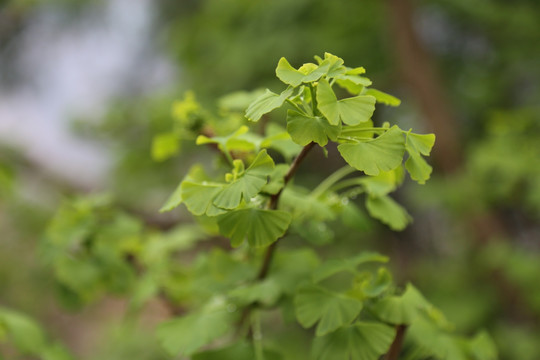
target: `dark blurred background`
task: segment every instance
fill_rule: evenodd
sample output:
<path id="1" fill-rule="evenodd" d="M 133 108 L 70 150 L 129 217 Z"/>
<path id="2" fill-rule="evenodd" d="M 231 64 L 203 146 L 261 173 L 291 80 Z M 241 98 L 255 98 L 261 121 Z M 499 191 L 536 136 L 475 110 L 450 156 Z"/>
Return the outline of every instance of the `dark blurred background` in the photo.
<path id="1" fill-rule="evenodd" d="M 540 98 L 540 2 L 533 0 L 430 0 L 332 0 L 230 0 L 134 1 L 4 0 L 0 2 L 0 304 L 34 316 L 81 359 L 130 359 L 149 340 L 143 331 L 135 334 L 119 328 L 124 301 L 109 296 L 77 312 L 65 310 L 56 300 L 51 270 L 40 259 L 40 240 L 50 219 L 65 197 L 105 191 L 113 195 L 117 206 L 157 229 L 166 229 L 177 221 L 178 214 L 158 214 L 158 210 L 200 150 L 183 143 L 182 156 L 157 162 L 151 155 L 152 137 L 172 127 L 171 106 L 189 90 L 193 90 L 201 103 L 214 108 L 218 98 L 230 92 L 265 87 L 279 91 L 273 70 L 282 55 L 297 67 L 326 51 L 342 57 L 348 66 L 364 66 L 377 88 L 399 97 L 403 102 L 399 108 L 379 108 L 375 117 L 426 133 L 434 132 L 438 138 L 430 161 L 435 168 L 431 180 L 424 186 L 406 183 L 396 196 L 416 220 L 402 233 L 391 232 L 371 219 L 364 230 L 339 236 L 345 248 L 348 240 L 390 255 L 399 282 L 413 281 L 465 335 L 483 327 L 494 337 L 502 359 L 540 360 Z M 146 311 L 147 332 L 166 312 L 157 305 Z M 305 181 L 320 179 L 323 175 L 313 163 Z"/>

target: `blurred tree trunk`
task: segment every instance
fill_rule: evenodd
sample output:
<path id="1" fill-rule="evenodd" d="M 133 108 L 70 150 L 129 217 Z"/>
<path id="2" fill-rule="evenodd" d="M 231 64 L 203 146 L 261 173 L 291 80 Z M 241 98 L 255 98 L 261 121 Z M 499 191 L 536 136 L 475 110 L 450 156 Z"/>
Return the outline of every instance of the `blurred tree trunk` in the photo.
<path id="1" fill-rule="evenodd" d="M 399 69 L 405 81 L 410 88 L 413 96 L 418 104 L 423 118 L 429 130 L 436 134 L 436 145 L 433 150 L 433 157 L 439 168 L 445 173 L 452 173 L 461 163 L 461 149 L 458 136 L 458 124 L 449 104 L 440 79 L 437 73 L 434 62 L 429 54 L 423 47 L 416 33 L 413 25 L 414 13 L 414 7 L 410 0 L 387 0 L 387 5 L 390 29 Z"/>

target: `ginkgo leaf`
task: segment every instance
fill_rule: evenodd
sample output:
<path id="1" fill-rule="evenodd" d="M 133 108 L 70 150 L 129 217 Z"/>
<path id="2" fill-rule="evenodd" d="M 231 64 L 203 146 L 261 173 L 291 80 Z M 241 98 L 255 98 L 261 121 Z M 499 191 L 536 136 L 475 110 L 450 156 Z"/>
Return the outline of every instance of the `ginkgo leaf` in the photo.
<path id="1" fill-rule="evenodd" d="M 328 82 L 323 79 L 318 83 L 316 96 L 319 110 L 328 120 L 331 125 L 336 125 L 340 124 L 340 120 L 349 125 L 356 125 L 362 122 L 368 121 L 371 117 L 375 109 L 375 98 L 371 96 L 361 95 L 354 97 L 343 99 L 338 101 L 337 98 Z"/>
<path id="2" fill-rule="evenodd" d="M 382 103 L 386 105 L 393 106 L 399 106 L 402 102 L 397 98 L 391 95 L 375 89 L 371 88 L 366 90 L 364 94 L 373 96 L 376 98 L 377 102 Z"/>
<path id="3" fill-rule="evenodd" d="M 364 141 L 359 141 L 356 143 L 345 143 L 338 146 L 338 149 L 342 156 L 350 165 L 359 170 L 363 171 L 368 175 L 377 175 L 382 171 L 388 171 L 392 170 L 401 164 L 405 149 L 405 142 L 401 131 L 396 125 L 375 139 Z"/>
<path id="4" fill-rule="evenodd" d="M 395 329 L 389 326 L 380 323 L 370 322 L 358 322 L 354 324 L 340 329 L 323 337 L 316 338 L 313 347 L 313 352 L 315 360 L 378 360 L 380 356 L 387 352 L 395 336 Z"/>
<path id="5" fill-rule="evenodd" d="M 399 296 L 391 296 L 385 297 L 377 302 L 372 308 L 375 314 L 382 320 L 389 323 L 398 325 L 401 324 L 407 325 L 411 324 L 418 315 L 420 310 L 431 306 L 424 298 L 415 287 L 410 284 L 408 284 L 403 294 Z"/>
<path id="6" fill-rule="evenodd" d="M 295 69 L 283 56 L 279 61 L 276 70 L 276 74 L 279 79 L 286 84 L 296 87 L 303 83 L 313 82 L 319 80 L 322 76 L 326 75 L 329 77 L 334 77 L 342 74 L 346 72 L 346 69 L 343 65 L 343 60 L 338 57 L 325 52 L 324 59 L 317 58 L 320 60 L 318 65 L 311 63 L 304 64 L 299 69 Z"/>
<path id="7" fill-rule="evenodd" d="M 318 286 L 312 285 L 301 287 L 295 296 L 295 306 L 297 319 L 303 327 L 308 328 L 318 322 L 316 333 L 317 336 L 322 336 L 352 322 L 358 315 L 362 308 L 362 302 L 357 299 L 341 294 L 332 292 Z"/>
<path id="8" fill-rule="evenodd" d="M 170 320 L 160 324 L 157 330 L 157 336 L 162 345 L 171 356 L 189 356 L 203 346 L 224 335 L 234 326 L 234 322 L 236 318 L 235 314 L 227 310 L 226 303 L 221 306 L 212 306 L 204 308 L 200 311 L 189 314 L 179 318 Z"/>
<path id="9" fill-rule="evenodd" d="M 279 61 L 276 70 L 276 74 L 279 79 L 286 84 L 291 85 L 295 87 L 299 86 L 302 82 L 310 82 L 318 80 L 322 76 L 328 71 L 329 64 L 322 64 L 318 66 L 314 64 L 306 64 L 298 70 L 291 66 L 289 62 L 283 57 Z M 307 65 L 314 65 L 312 66 L 305 66 Z"/>
<path id="10" fill-rule="evenodd" d="M 223 184 L 206 182 L 200 183 L 184 180 L 180 186 L 180 199 L 186 206 L 191 213 L 198 216 L 204 215 L 215 216 L 226 211 L 216 207 L 213 203 L 213 200 L 216 195 L 221 192 L 223 188 Z"/>
<path id="11" fill-rule="evenodd" d="M 182 203 L 181 188 L 181 184 L 179 184 L 175 190 L 170 196 L 162 207 L 160 208 L 159 212 L 165 212 L 170 211 L 177 207 Z"/>
<path id="12" fill-rule="evenodd" d="M 217 193 L 213 199 L 213 204 L 219 208 L 228 209 L 232 209 L 237 208 L 242 200 L 246 202 L 258 194 L 263 187 L 267 182 L 267 178 L 273 171 L 274 167 L 274 163 L 272 159 L 267 153 L 264 148 L 257 156 L 249 167 L 235 180 L 230 183 L 223 186 L 221 190 Z"/>
<path id="13" fill-rule="evenodd" d="M 222 136 L 208 137 L 204 135 L 199 135 L 196 140 L 196 144 L 199 145 L 212 144 L 216 144 L 221 152 L 225 153 L 230 151 L 229 146 L 230 142 L 242 135 L 247 133 L 250 129 L 246 126 L 240 126 L 237 130 L 230 134 L 226 136 Z"/>
<path id="14" fill-rule="evenodd" d="M 258 282 L 241 287 L 237 287 L 228 294 L 230 296 L 240 303 L 247 305 L 257 302 L 266 306 L 270 306 L 274 304 L 281 295 L 282 291 L 282 287 L 280 283 L 275 280 L 275 278 L 270 277 Z"/>
<path id="15" fill-rule="evenodd" d="M 249 105 L 246 111 L 245 115 L 248 120 L 256 122 L 265 114 L 270 112 L 275 109 L 281 107 L 285 101 L 293 92 L 293 88 L 289 87 L 279 95 L 274 93 L 267 89 L 266 92 Z"/>
<path id="16" fill-rule="evenodd" d="M 497 348 L 493 340 L 485 331 L 482 331 L 477 334 L 469 341 L 469 345 L 470 351 L 474 356 L 475 360 L 496 360 L 498 357 Z"/>
<path id="17" fill-rule="evenodd" d="M 329 139 L 336 141 L 341 129 L 341 126 L 331 126 L 326 119 L 322 117 L 316 117 L 306 116 L 290 109 L 287 116 L 287 130 L 294 142 L 302 146 L 305 146 L 311 142 L 315 142 L 324 147 L 328 142 Z"/>
<path id="18" fill-rule="evenodd" d="M 291 221 L 291 215 L 285 211 L 275 210 L 267 210 L 255 208 L 246 208 L 228 212 L 218 217 L 218 224 L 221 234 L 231 239 L 231 244 L 234 248 L 240 246 L 247 237 L 250 247 L 262 247 L 270 244 L 279 239 L 286 231 Z"/>
<path id="19" fill-rule="evenodd" d="M 366 203 L 366 207 L 370 215 L 387 225 L 393 230 L 400 231 L 398 230 L 403 230 L 412 219 L 405 209 L 388 196 L 384 195 L 385 196 L 368 196 Z"/>
<path id="20" fill-rule="evenodd" d="M 415 150 L 421 154 L 427 156 L 429 155 L 434 144 L 435 140 L 435 134 L 417 134 L 409 132 L 407 134 L 406 143 L 407 147 Z"/>
<path id="21" fill-rule="evenodd" d="M 324 263 L 315 270 L 312 276 L 314 282 L 319 282 L 337 273 L 345 271 L 352 273 L 356 273 L 356 268 L 361 264 L 369 262 L 387 262 L 389 258 L 374 252 L 365 252 L 354 257 L 345 259 L 335 259 L 329 260 Z"/>
<path id="22" fill-rule="evenodd" d="M 409 151 L 409 156 L 406 162 L 405 161 L 405 166 L 410 175 L 412 179 L 416 181 L 420 184 L 424 184 L 429 179 L 432 172 L 432 168 L 417 151 Z"/>

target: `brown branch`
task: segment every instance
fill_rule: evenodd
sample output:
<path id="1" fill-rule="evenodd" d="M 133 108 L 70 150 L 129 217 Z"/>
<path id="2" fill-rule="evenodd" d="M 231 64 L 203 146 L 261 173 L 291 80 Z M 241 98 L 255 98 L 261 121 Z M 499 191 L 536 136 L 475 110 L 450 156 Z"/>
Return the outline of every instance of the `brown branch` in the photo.
<path id="1" fill-rule="evenodd" d="M 284 185 L 278 193 L 272 195 L 268 204 L 268 208 L 273 210 L 277 208 L 278 202 L 283 190 L 295 174 L 301 162 L 304 160 L 308 153 L 316 143 L 311 142 L 302 149 L 302 150 L 294 160 L 284 178 Z M 261 267 L 256 278 L 257 282 L 265 279 L 268 273 L 273 257 L 276 248 L 279 240 L 277 240 L 268 247 L 265 253 Z M 256 303 L 252 303 L 245 308 L 239 321 L 238 330 L 242 329 L 245 323 L 249 317 L 251 312 L 258 304 Z"/>
<path id="2" fill-rule="evenodd" d="M 385 355 L 384 360 L 397 360 L 401 351 L 407 327 L 406 325 L 399 325 L 397 326 L 396 327 L 396 334 L 393 342 L 387 354 Z"/>

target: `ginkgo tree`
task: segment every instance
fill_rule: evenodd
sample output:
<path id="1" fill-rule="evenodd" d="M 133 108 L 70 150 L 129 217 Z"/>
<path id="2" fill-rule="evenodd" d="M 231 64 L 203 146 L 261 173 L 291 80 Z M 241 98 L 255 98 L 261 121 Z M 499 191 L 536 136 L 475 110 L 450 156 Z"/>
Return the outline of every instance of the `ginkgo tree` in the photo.
<path id="1" fill-rule="evenodd" d="M 404 181 L 405 171 L 421 185 L 429 178 L 432 170 L 423 157 L 429 155 L 435 140 L 434 134 L 418 134 L 387 123 L 377 127 L 371 118 L 378 103 L 397 107 L 401 101 L 372 87 L 363 67 L 349 68 L 340 57 L 328 53 L 296 69 L 284 58 L 280 58 L 275 74 L 287 86 L 280 93 L 267 90 L 252 101 L 245 111 L 246 123 L 231 133 L 218 136 L 198 135 L 196 144 L 214 146 L 224 159 L 212 177 L 198 164 L 192 168 L 161 210 L 168 211 L 182 204 L 205 225 L 213 224 L 221 236 L 230 239 L 231 251 L 218 253 L 230 261 L 228 269 L 223 268 L 221 290 L 206 294 L 187 314 L 166 322 L 158 328 L 158 337 L 172 356 L 180 355 L 198 359 L 287 359 L 287 352 L 272 340 L 272 328 L 266 330 L 262 326 L 276 309 L 281 309 L 285 320 L 293 316 L 301 327 L 309 329 L 314 338 L 311 355 L 313 359 L 375 360 L 386 354 L 386 359 L 496 359 L 496 353 L 488 336 L 483 332 L 470 339 L 455 335 L 449 321 L 409 283 L 403 291 L 392 282 L 392 274 L 381 264 L 389 260 L 380 254 L 365 252 L 351 257 L 322 261 L 309 242 L 311 233 L 305 229 L 338 218 L 353 206 L 352 198 L 363 196 L 368 213 L 394 230 L 402 230 L 411 219 L 406 210 L 388 195 Z M 300 164 L 315 145 L 324 149 L 332 141 L 348 165 L 325 178 L 314 190 L 291 182 Z M 305 238 L 305 245 L 295 249 L 279 247 L 293 233 Z M 285 119 L 276 121 L 269 114 L 279 109 L 286 111 Z M 264 119 L 267 131 L 262 133 L 249 126 Z M 342 92 L 350 95 L 340 99 Z"/>
<path id="2" fill-rule="evenodd" d="M 45 234 L 43 248 L 64 297 L 73 306 L 84 306 L 109 293 L 126 296 L 130 301 L 129 314 L 137 313 L 148 300 L 158 298 L 171 308 L 171 318 L 158 325 L 156 338 L 170 359 L 218 360 L 309 359 L 320 360 L 435 359 L 492 360 L 498 357 L 492 341 L 484 331 L 469 338 L 456 334 L 451 323 L 412 284 L 398 285 L 393 280 L 386 256 L 368 250 L 335 258 L 319 251 L 321 243 L 333 247 L 333 227 L 349 227 L 353 233 L 365 219 L 364 211 L 393 230 L 403 230 L 412 219 L 406 210 L 390 196 L 408 176 L 422 185 L 429 179 L 432 169 L 425 160 L 434 144 L 434 134 L 419 134 L 385 122 L 377 126 L 371 118 L 377 105 L 399 106 L 399 99 L 373 88 L 362 67 L 348 68 L 342 59 L 329 53 L 295 69 L 284 57 L 277 64 L 276 75 L 284 85 L 282 91 L 238 92 L 220 99 L 218 114 L 204 109 L 191 92 L 173 105 L 174 128 L 156 136 L 151 150 L 157 162 L 178 155 L 181 143 L 189 141 L 208 149 L 216 161 L 193 164 L 160 211 L 164 212 L 180 207 L 192 214 L 195 222 L 180 221 L 175 228 L 163 232 L 145 226 L 142 220 L 115 207 L 110 197 L 96 196 L 67 201 L 58 211 Z M 336 148 L 345 165 L 310 187 L 293 180 L 306 156 L 328 153 Z"/>

